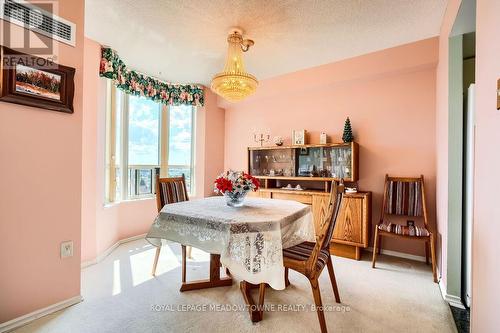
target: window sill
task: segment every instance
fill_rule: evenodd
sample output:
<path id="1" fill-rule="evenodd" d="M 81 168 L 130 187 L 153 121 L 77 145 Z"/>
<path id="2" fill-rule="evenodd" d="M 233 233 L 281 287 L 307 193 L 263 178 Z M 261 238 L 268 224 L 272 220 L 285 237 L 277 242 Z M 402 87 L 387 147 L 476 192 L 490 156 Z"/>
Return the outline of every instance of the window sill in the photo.
<path id="1" fill-rule="evenodd" d="M 154 199 L 156 199 L 156 197 L 153 193 L 153 195 L 147 195 L 138 197 L 130 198 L 120 201 L 123 203 L 139 201 L 149 200 Z"/>
<path id="2" fill-rule="evenodd" d="M 155 195 L 150 195 L 148 196 L 139 197 L 135 198 L 131 198 L 124 200 L 108 203 L 106 203 L 102 206 L 105 208 L 111 208 L 119 205 L 122 204 L 130 203 L 140 201 L 153 200 L 157 199 Z"/>

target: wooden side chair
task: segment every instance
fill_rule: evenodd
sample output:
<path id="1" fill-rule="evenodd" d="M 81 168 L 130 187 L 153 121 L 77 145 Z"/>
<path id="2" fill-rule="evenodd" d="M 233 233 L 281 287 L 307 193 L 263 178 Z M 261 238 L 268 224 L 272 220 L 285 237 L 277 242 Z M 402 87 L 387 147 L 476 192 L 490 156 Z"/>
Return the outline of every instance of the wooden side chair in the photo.
<path id="1" fill-rule="evenodd" d="M 181 177 L 159 178 L 159 175 L 156 175 L 156 199 L 158 212 L 160 212 L 163 207 L 168 204 L 185 201 L 189 201 L 185 180 L 184 173 Z M 186 283 L 186 246 L 181 244 L 182 250 L 182 282 Z M 155 276 L 158 261 L 161 249 L 161 246 L 157 247 L 152 270 L 152 275 Z M 190 252 L 192 248 L 188 247 L 188 252 Z"/>
<path id="2" fill-rule="evenodd" d="M 331 257 L 329 249 L 330 241 L 332 237 L 342 198 L 343 192 L 343 188 L 332 181 L 332 188 L 328 202 L 321 207 L 321 213 L 322 219 L 318 228 L 319 232 L 316 236 L 316 243 L 304 242 L 295 246 L 283 250 L 283 257 L 285 269 L 285 284 L 289 286 L 288 274 L 288 270 L 292 269 L 306 276 L 309 280 L 311 285 L 317 313 L 322 333 L 327 332 L 318 279 L 324 267 L 327 266 L 336 302 L 341 303 L 335 276 Z"/>
<path id="3" fill-rule="evenodd" d="M 429 264 L 429 245 L 430 247 L 434 282 L 437 282 L 435 247 L 435 241 L 434 234 L 429 230 L 428 219 L 425 197 L 424 179 L 422 175 L 416 178 L 392 177 L 386 175 L 380 222 L 375 229 L 374 247 L 373 251 L 372 266 L 374 269 L 378 252 L 380 252 L 382 236 L 385 236 L 409 240 L 415 240 L 424 241 L 426 257 L 426 263 Z M 411 218 L 423 218 L 424 227 L 413 224 L 405 226 L 398 224 L 391 223 L 387 220 L 390 215 Z"/>

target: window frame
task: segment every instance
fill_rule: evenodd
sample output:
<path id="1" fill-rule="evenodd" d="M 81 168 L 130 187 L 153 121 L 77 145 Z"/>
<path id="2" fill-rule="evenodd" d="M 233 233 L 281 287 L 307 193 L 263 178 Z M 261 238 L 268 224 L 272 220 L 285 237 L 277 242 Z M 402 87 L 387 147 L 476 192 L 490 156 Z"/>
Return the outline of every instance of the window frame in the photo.
<path id="1" fill-rule="evenodd" d="M 109 79 L 106 86 L 106 112 L 105 141 L 105 184 L 104 193 L 105 205 L 117 203 L 124 201 L 138 200 L 155 197 L 156 183 L 156 173 L 163 177 L 168 177 L 169 167 L 181 167 L 188 168 L 190 172 L 190 189 L 188 195 L 195 196 L 195 177 L 194 170 L 195 142 L 196 106 L 191 106 L 191 150 L 190 165 L 168 165 L 169 155 L 170 113 L 170 107 L 162 103 L 158 103 L 159 113 L 159 129 L 158 165 L 135 165 L 129 164 L 129 134 L 130 96 L 137 97 L 123 92 L 118 95 L 118 90 Z M 134 185 L 135 193 L 131 193 L 131 179 L 130 172 L 137 172 L 140 170 L 151 170 L 152 177 L 151 182 L 151 193 L 138 194 L 137 184 Z M 121 98 L 120 105 L 122 110 L 117 110 L 117 98 Z M 120 152 L 120 161 L 116 161 L 116 153 L 119 148 Z M 121 112 L 120 117 L 121 122 L 117 125 L 117 112 Z M 120 183 L 120 192 L 118 197 L 116 190 L 118 182 Z M 117 131 L 120 131 L 120 143 L 116 139 Z M 119 180 L 117 178 L 117 168 L 121 169 Z"/>
<path id="2" fill-rule="evenodd" d="M 196 136 L 195 138 L 196 128 L 196 122 L 195 118 L 196 114 L 196 106 L 190 106 L 191 110 L 191 143 L 190 160 L 190 164 L 186 165 L 168 164 L 169 152 L 170 147 L 169 146 L 170 142 L 169 137 L 170 125 L 169 127 L 171 114 L 170 107 L 166 107 L 168 120 L 167 121 L 167 137 L 165 143 L 167 152 L 166 157 L 165 172 L 164 177 L 169 177 L 168 174 L 169 168 L 173 167 L 178 168 L 185 168 L 189 169 L 190 175 L 188 190 L 188 194 L 191 196 L 195 196 L 195 179 L 194 175 L 195 157 L 195 144 Z"/>
<path id="3" fill-rule="evenodd" d="M 159 142 L 158 149 L 158 160 L 159 164 L 153 165 L 129 164 L 129 131 L 130 125 L 129 121 L 130 117 L 130 97 L 143 98 L 145 97 L 132 95 L 122 92 L 121 97 L 122 95 L 122 136 L 121 140 L 122 152 L 121 156 L 122 158 L 121 164 L 126 172 L 121 175 L 122 187 L 125 192 L 122 200 L 133 200 L 154 197 L 155 195 L 155 187 L 156 169 L 161 169 L 162 131 L 162 119 L 164 116 L 163 110 L 164 112 L 163 104 L 157 103 L 159 115 L 158 132 L 159 133 L 158 138 Z M 135 193 L 131 193 L 132 184 L 130 180 L 133 178 L 128 174 L 132 172 L 137 173 L 138 170 L 151 170 L 152 177 L 151 184 L 151 193 L 139 194 L 135 183 L 134 185 Z"/>

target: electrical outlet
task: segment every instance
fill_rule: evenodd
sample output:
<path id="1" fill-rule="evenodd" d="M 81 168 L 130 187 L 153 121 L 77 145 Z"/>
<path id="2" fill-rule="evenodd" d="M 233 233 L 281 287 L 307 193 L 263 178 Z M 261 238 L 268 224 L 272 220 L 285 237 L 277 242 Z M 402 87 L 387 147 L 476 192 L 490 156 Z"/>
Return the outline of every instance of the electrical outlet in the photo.
<path id="1" fill-rule="evenodd" d="M 72 257 L 73 255 L 73 241 L 67 241 L 61 243 L 60 254 L 62 259 L 63 258 Z"/>

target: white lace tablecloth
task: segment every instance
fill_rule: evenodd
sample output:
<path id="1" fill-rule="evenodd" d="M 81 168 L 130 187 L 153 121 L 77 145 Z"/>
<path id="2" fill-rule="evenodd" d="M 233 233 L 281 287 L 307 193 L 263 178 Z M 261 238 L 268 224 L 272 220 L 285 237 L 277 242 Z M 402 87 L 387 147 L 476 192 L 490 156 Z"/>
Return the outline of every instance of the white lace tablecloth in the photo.
<path id="1" fill-rule="evenodd" d="M 227 206 L 224 197 L 211 197 L 203 199 L 182 202 L 166 205 L 160 212 L 152 225 L 146 238 L 150 243 L 156 246 L 161 246 L 161 239 L 164 239 L 195 247 L 212 254 L 220 254 L 222 264 L 226 266 L 234 277 L 254 284 L 267 283 L 274 289 L 284 289 L 284 271 L 282 253 L 282 249 L 296 245 L 304 241 L 314 241 L 314 231 L 310 206 L 295 201 L 257 198 L 246 198 L 244 207 L 236 208 Z"/>

